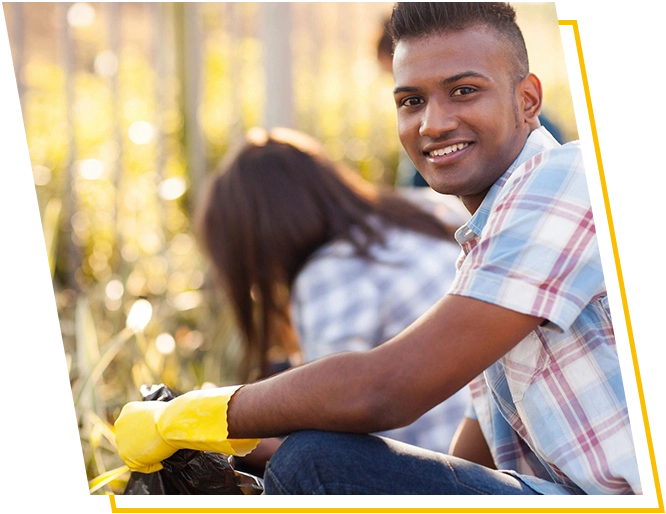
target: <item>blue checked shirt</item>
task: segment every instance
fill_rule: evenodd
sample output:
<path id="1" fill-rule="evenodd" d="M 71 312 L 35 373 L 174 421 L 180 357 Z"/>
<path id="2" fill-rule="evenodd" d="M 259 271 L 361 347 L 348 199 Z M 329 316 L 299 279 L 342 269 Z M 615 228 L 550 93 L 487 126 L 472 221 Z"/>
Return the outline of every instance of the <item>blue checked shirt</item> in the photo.
<path id="1" fill-rule="evenodd" d="M 305 360 L 310 361 L 338 352 L 368 350 L 392 338 L 414 321 L 446 293 L 455 275 L 455 263 L 461 250 L 454 241 L 439 240 L 417 233 L 397 228 L 389 228 L 385 230 L 386 246 L 372 246 L 373 261 L 355 255 L 353 246 L 344 240 L 328 244 L 316 252 L 297 277 L 292 292 L 292 318 L 300 338 Z M 409 426 L 379 434 L 434 451 L 447 452 L 454 433 L 463 416 L 469 400 L 469 391 L 465 387 L 455 395 L 429 411 Z"/>
<path id="2" fill-rule="evenodd" d="M 478 419 L 498 468 L 513 474 L 538 491 L 547 494 L 641 494 L 641 487 L 600 257 L 580 148 L 577 142 L 560 146 L 544 128 L 534 130 L 516 161 L 492 187 L 476 213 L 455 235 L 463 250 L 450 294 L 467 296 L 548 320 L 471 383 L 473 410 L 470 415 Z"/>

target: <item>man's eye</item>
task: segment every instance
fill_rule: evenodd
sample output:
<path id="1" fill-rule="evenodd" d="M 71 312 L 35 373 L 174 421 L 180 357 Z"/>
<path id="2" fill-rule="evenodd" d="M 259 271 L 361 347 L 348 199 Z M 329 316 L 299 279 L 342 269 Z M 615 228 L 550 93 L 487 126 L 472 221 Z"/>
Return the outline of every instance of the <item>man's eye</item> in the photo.
<path id="1" fill-rule="evenodd" d="M 472 87 L 464 86 L 456 89 L 452 92 L 452 96 L 462 96 L 467 95 L 476 91 L 476 89 Z"/>
<path id="2" fill-rule="evenodd" d="M 405 99 L 400 103 L 404 106 L 415 106 L 420 104 L 424 102 L 423 101 L 422 99 L 418 97 L 409 97 Z"/>

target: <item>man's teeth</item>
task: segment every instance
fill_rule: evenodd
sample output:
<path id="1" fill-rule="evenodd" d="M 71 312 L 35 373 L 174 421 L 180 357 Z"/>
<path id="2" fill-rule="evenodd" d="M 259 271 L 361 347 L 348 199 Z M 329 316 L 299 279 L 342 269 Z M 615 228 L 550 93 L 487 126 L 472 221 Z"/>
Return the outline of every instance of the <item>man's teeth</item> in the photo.
<path id="1" fill-rule="evenodd" d="M 470 143 L 460 143 L 458 144 L 452 145 L 442 149 L 438 149 L 428 153 L 431 156 L 438 156 L 447 155 L 467 147 Z"/>

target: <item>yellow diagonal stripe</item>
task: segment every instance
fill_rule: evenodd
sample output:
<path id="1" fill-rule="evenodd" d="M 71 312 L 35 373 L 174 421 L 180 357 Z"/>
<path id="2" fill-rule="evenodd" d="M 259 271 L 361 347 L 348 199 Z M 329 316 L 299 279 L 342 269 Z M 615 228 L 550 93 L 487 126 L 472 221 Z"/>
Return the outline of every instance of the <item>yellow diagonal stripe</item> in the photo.
<path id="1" fill-rule="evenodd" d="M 624 281 L 624 273 L 618 247 L 617 236 L 606 176 L 603 157 L 599 140 L 599 129 L 592 102 L 592 93 L 588 76 L 578 20 L 559 20 L 560 27 L 570 27 L 576 48 L 576 55 L 587 115 L 590 126 L 590 132 L 597 170 L 608 228 L 608 238 L 611 246 L 613 259 L 624 319 L 625 328 L 636 388 L 643 426 L 657 502 L 659 506 L 664 507 L 664 497 L 661 491 L 661 481 L 650 421 L 645 398 L 645 390 L 643 386 L 643 379 L 636 349 L 636 339 L 634 335 L 634 328 L 631 322 L 631 312 L 627 295 L 627 286 Z"/>

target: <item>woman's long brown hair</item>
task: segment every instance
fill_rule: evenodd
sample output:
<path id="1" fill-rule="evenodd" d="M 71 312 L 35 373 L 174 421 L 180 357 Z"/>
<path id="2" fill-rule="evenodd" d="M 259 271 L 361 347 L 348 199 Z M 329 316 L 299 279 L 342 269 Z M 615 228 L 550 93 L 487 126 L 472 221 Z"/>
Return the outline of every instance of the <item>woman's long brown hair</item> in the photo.
<path id="1" fill-rule="evenodd" d="M 246 379 L 262 378 L 269 373 L 267 353 L 274 344 L 286 348 L 288 354 L 299 348 L 289 312 L 290 291 L 297 274 L 315 251 L 333 240 L 348 240 L 360 254 L 367 257 L 370 246 L 384 243 L 384 234 L 369 219 L 372 214 L 385 223 L 416 231 L 441 239 L 451 239 L 451 232 L 437 218 L 390 190 L 380 190 L 353 173 L 327 159 L 318 143 L 304 134 L 286 129 L 261 130 L 253 128 L 238 149 L 227 156 L 210 180 L 197 216 L 197 226 L 202 244 L 210 259 L 217 278 L 230 300 L 239 326 L 247 342 L 245 370 Z"/>

